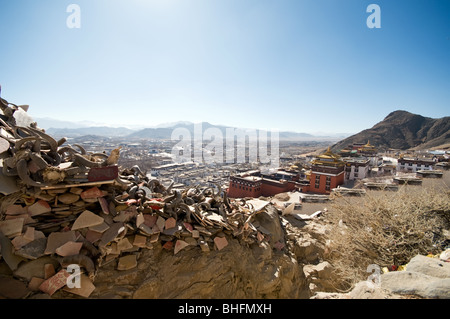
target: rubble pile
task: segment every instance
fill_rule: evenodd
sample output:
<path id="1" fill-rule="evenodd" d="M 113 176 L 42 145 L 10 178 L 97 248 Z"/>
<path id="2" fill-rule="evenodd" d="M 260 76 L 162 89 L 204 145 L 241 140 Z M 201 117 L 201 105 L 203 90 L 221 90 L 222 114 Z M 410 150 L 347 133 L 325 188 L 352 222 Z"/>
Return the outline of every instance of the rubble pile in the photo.
<path id="1" fill-rule="evenodd" d="M 255 221 L 254 217 L 265 209 L 266 202 L 251 203 L 244 200 L 230 200 L 221 189 L 193 187 L 182 189 L 173 189 L 173 183 L 166 187 L 157 180 L 148 178 L 137 166 L 123 169 L 117 165 L 120 149 L 113 150 L 111 154 L 86 152 L 80 145 L 67 145 L 65 138 L 57 141 L 37 127 L 36 123 L 28 122 L 26 126 L 17 125 L 23 120 L 25 107 L 18 107 L 2 99 L 0 121 L 0 297 L 11 298 L 23 298 L 40 292 L 52 296 L 59 288 L 87 298 L 93 292 L 96 274 L 105 265 L 114 262 L 117 270 L 128 270 L 137 266 L 139 253 L 144 249 L 152 249 L 154 244 L 160 244 L 166 250 L 176 254 L 187 246 L 198 246 L 199 253 L 224 249 L 228 244 L 227 237 L 232 236 L 243 245 L 270 240 L 270 233 Z M 66 287 L 70 264 L 81 267 L 81 288 Z"/>

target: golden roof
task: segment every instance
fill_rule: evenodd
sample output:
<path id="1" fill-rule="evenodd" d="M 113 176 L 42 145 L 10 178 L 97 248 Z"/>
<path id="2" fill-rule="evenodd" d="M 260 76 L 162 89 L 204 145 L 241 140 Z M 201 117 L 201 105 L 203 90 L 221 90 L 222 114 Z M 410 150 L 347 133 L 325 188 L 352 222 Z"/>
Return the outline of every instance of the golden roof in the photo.
<path id="1" fill-rule="evenodd" d="M 362 147 L 363 148 L 367 148 L 372 149 L 376 148 L 374 146 L 370 144 L 370 140 L 368 140 L 367 144 Z"/>
<path id="2" fill-rule="evenodd" d="M 312 164 L 315 165 L 336 166 L 340 166 L 345 164 L 344 163 L 339 155 L 335 154 L 331 151 L 330 147 L 328 147 L 327 151 L 324 153 L 316 157 L 316 159 L 312 161 Z"/>

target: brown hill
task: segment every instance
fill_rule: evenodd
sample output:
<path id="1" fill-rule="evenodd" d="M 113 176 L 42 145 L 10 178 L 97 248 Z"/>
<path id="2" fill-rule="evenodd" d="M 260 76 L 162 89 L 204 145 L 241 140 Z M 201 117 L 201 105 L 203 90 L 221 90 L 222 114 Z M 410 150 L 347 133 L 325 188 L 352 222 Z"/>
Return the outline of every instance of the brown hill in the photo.
<path id="1" fill-rule="evenodd" d="M 435 119 L 415 114 L 405 111 L 399 110 L 391 113 L 382 121 L 371 128 L 364 130 L 341 141 L 332 146 L 332 151 L 338 151 L 354 143 L 366 143 L 369 139 L 371 144 L 376 146 L 380 150 L 392 148 L 404 150 L 409 149 L 426 149 L 450 143 L 450 117 L 446 117 Z"/>

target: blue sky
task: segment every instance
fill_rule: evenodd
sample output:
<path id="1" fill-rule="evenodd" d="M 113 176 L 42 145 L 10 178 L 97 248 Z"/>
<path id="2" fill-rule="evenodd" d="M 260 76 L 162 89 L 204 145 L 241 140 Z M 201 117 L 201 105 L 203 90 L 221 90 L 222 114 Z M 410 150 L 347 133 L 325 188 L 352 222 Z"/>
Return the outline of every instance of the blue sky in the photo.
<path id="1" fill-rule="evenodd" d="M 31 116 L 73 121 L 91 121 L 113 125 L 148 126 L 177 121 L 207 122 L 231 126 L 304 132 L 356 132 L 371 127 L 392 111 L 400 109 L 434 118 L 449 116 L 450 100 L 450 0 L 444 0 L 207 0 L 52 0 L 9 0 L 0 2 L 0 81 L 2 97 L 13 103 L 30 105 Z M 368 4 L 379 4 L 381 11 L 381 29 L 369 29 L 366 24 Z M 66 24 L 68 4 L 78 4 L 81 10 L 81 29 L 69 29 Z"/>

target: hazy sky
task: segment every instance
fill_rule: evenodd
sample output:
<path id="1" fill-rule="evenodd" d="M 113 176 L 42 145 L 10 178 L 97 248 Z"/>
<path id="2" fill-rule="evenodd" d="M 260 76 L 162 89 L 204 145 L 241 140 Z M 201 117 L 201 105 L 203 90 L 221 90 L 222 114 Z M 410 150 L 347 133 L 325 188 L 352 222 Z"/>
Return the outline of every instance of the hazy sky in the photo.
<path id="1" fill-rule="evenodd" d="M 436 118 L 450 115 L 450 0 L 444 0 L 223 0 L 38 0 L 1 0 L 0 5 L 0 83 L 2 87 L 2 97 L 13 103 L 30 105 L 29 113 L 35 117 L 50 117 L 62 120 L 79 121 L 87 120 L 115 125 L 152 125 L 183 120 L 252 128 L 290 130 L 301 132 L 356 132 L 371 127 L 392 111 L 400 109 Z M 373 3 L 381 7 L 381 28 L 368 29 L 366 8 Z M 65 11 L 71 3 L 80 6 L 81 28 L 69 29 L 65 20 L 72 14 Z"/>

